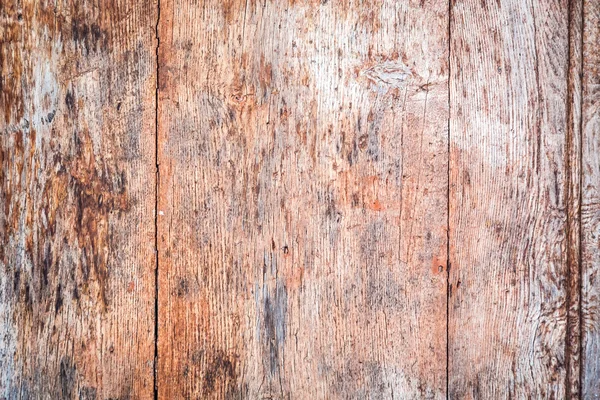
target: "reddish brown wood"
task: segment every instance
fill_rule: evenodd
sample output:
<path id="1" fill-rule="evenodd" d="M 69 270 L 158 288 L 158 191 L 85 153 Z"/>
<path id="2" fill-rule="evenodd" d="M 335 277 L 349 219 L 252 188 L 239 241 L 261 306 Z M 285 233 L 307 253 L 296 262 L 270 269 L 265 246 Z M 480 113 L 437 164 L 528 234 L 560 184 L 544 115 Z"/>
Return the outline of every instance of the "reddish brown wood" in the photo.
<path id="1" fill-rule="evenodd" d="M 444 1 L 306 2 L 209 1 L 200 3 L 161 0 L 160 36 L 159 151 L 160 168 L 159 227 L 159 396 L 165 398 L 291 398 L 446 398 L 447 63 L 448 4 Z"/>
<path id="2" fill-rule="evenodd" d="M 130 1 L 0 1 L 0 399 L 64 399 L 153 398 L 154 351 L 154 225 L 155 39 L 156 4 Z"/>
<path id="3" fill-rule="evenodd" d="M 0 0 L 0 399 L 295 398 L 590 398 L 600 397 L 600 156 L 599 69 L 600 4 L 599 0 L 520 1 L 417 0 L 331 1 L 303 0 L 167 0 L 144 2 L 133 0 Z"/>

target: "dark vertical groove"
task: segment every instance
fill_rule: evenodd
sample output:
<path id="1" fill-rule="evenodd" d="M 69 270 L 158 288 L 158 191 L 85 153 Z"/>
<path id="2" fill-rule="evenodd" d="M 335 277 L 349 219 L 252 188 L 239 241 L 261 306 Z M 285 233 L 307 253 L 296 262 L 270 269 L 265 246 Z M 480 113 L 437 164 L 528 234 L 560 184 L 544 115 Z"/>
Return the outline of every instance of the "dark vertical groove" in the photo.
<path id="1" fill-rule="evenodd" d="M 578 207 L 579 237 L 578 260 L 579 276 L 578 289 L 579 293 L 578 306 L 578 316 L 580 328 L 579 331 L 579 354 L 580 358 L 579 371 L 579 386 L 580 398 L 583 398 L 584 361 L 585 355 L 583 350 L 584 328 L 583 313 L 582 309 L 583 301 L 583 236 L 582 216 L 583 194 L 583 146 L 584 142 L 583 137 L 584 133 L 583 128 L 583 106 L 584 84 L 583 76 L 584 66 L 584 43 L 585 21 L 585 0 L 579 0 L 581 5 L 580 15 L 581 13 L 580 26 L 580 47 L 579 51 L 580 63 L 578 73 L 580 81 L 579 106 L 580 117 L 578 122 L 579 138 L 579 181 L 578 194 L 579 200 Z"/>
<path id="2" fill-rule="evenodd" d="M 157 0 L 157 16 L 155 29 L 156 47 L 156 77 L 155 100 L 155 190 L 154 227 L 155 273 L 155 291 L 154 320 L 155 324 L 154 329 L 154 399 L 158 400 L 158 334 L 159 304 L 158 299 L 159 291 L 158 238 L 158 208 L 159 186 L 160 173 L 159 168 L 159 153 L 158 149 L 159 141 L 158 137 L 159 133 L 159 118 L 158 114 L 159 90 L 159 50 L 160 42 L 159 33 L 160 11 L 160 0 Z"/>
<path id="3" fill-rule="evenodd" d="M 450 270 L 451 266 L 450 259 L 450 171 L 451 155 L 450 134 L 451 112 L 451 46 L 452 0 L 448 0 L 448 7 L 448 87 L 448 133 L 447 156 L 447 227 L 446 250 L 447 254 L 446 265 L 446 399 L 449 399 L 449 368 L 450 346 L 449 342 L 450 302 Z"/>
<path id="4" fill-rule="evenodd" d="M 566 121 L 567 125 L 565 131 L 566 135 L 565 148 L 565 174 L 567 179 L 564 199 L 566 211 L 566 221 L 565 226 L 567 242 L 566 261 L 566 272 L 567 276 L 565 289 L 566 317 L 565 347 L 564 352 L 566 370 L 565 377 L 565 398 L 569 400 L 572 396 L 571 383 L 571 370 L 573 366 L 572 354 L 572 301 L 571 288 L 573 280 L 572 251 L 572 212 L 572 196 L 572 164 L 571 166 L 573 131 L 573 112 L 571 104 L 573 95 L 571 71 L 571 61 L 572 11 L 573 1 L 569 0 L 567 10 L 567 64 L 566 68 L 567 82 L 566 105 Z"/>

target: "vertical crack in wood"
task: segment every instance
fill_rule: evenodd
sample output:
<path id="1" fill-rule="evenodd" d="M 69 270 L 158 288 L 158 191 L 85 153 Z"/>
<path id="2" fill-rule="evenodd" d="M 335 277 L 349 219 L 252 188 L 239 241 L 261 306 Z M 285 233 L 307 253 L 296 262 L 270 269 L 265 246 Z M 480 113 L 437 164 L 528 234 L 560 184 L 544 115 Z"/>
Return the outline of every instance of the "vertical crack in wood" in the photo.
<path id="1" fill-rule="evenodd" d="M 158 336 L 159 302 L 158 304 L 159 285 L 158 231 L 158 211 L 159 181 L 160 179 L 158 141 L 159 129 L 158 123 L 159 119 L 158 113 L 159 109 L 158 105 L 159 99 L 159 53 L 160 39 L 159 34 L 160 12 L 160 0 L 157 0 L 157 15 L 155 29 L 156 49 L 155 60 L 156 64 L 155 93 L 155 180 L 155 196 L 154 219 L 154 242 L 155 264 L 155 289 L 154 320 L 154 395 L 154 399 L 158 400 Z"/>
<path id="2" fill-rule="evenodd" d="M 573 133 L 572 126 L 572 110 L 571 101 L 572 90 L 571 67 L 571 40 L 572 26 L 571 22 L 572 6 L 573 1 L 569 0 L 567 11 L 568 16 L 567 31 L 568 38 L 567 43 L 567 88 L 566 111 L 567 128 L 565 131 L 566 135 L 565 164 L 565 171 L 567 187 L 565 191 L 566 223 L 567 252 L 566 257 L 567 270 L 566 291 L 565 295 L 566 299 L 566 321 L 565 344 L 565 351 L 564 349 L 566 367 L 565 382 L 565 394 L 566 398 L 571 398 L 571 369 L 572 365 L 571 354 L 571 326 L 572 322 L 571 313 L 571 296 L 572 274 L 572 256 L 571 221 L 572 207 L 571 202 L 572 198 L 571 189 L 571 163 L 572 137 Z"/>
<path id="3" fill-rule="evenodd" d="M 577 121 L 579 134 L 579 152 L 578 157 L 579 167 L 578 206 L 577 213 L 579 232 L 578 239 L 579 243 L 578 254 L 578 291 L 579 295 L 578 304 L 579 341 L 578 342 L 579 348 L 578 350 L 580 358 L 579 367 L 579 392 L 580 398 L 583 398 L 583 364 L 585 356 L 583 349 L 583 316 L 582 312 L 583 300 L 583 274 L 582 251 L 583 245 L 582 212 L 583 190 L 583 93 L 583 74 L 584 52 L 585 5 L 585 0 L 578 0 L 580 5 L 579 53 L 579 58 L 580 62 L 577 74 L 579 78 L 580 89 L 578 101 L 579 101 L 579 120 Z"/>
<path id="4" fill-rule="evenodd" d="M 450 311 L 450 270 L 451 266 L 450 257 L 450 164 L 451 160 L 450 147 L 450 131 L 451 115 L 450 111 L 451 103 L 450 81 L 451 77 L 451 26 L 452 4 L 452 0 L 448 0 L 448 29 L 447 33 L 448 47 L 448 60 L 447 83 L 448 101 L 447 152 L 447 211 L 446 257 L 446 399 L 449 399 L 449 364 L 450 350 L 449 333 Z"/>

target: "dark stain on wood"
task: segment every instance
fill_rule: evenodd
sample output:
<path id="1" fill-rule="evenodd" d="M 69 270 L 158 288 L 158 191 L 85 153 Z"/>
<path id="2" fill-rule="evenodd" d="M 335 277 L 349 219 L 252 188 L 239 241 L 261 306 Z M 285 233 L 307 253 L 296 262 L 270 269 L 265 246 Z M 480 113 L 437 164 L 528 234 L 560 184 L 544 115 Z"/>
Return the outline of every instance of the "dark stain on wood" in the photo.
<path id="1" fill-rule="evenodd" d="M 207 364 L 203 378 L 203 391 L 208 395 L 213 393 L 217 384 L 220 385 L 235 384 L 237 376 L 236 365 L 236 360 L 231 358 L 228 352 L 220 351 L 215 352 L 210 354 L 209 358 L 205 359 Z"/>
<path id="2" fill-rule="evenodd" d="M 79 400 L 96 400 L 97 398 L 97 389 L 94 387 L 82 387 L 79 391 Z"/>
<path id="3" fill-rule="evenodd" d="M 134 3 L 107 2 L 100 8 L 86 3 L 18 1 L 9 0 L 0 4 L 0 215 L 0 273 L 2 277 L 0 323 L 19 335 L 0 340 L 0 397 L 19 398 L 99 398 L 122 397 L 128 392 L 144 398 L 151 392 L 153 340 L 123 324 L 116 332 L 109 327 L 132 312 L 139 313 L 137 327 L 149 332 L 154 322 L 150 307 L 152 272 L 152 245 L 136 234 L 124 239 L 123 231 L 134 226 L 144 236 L 154 224 L 142 218 L 142 214 L 150 215 L 154 202 L 148 195 L 153 192 L 134 182 L 145 174 L 144 182 L 153 181 L 154 151 L 149 145 L 140 151 L 140 140 L 132 147 L 129 139 L 141 137 L 150 144 L 153 127 L 144 125 L 144 120 L 154 117 L 155 44 L 146 27 L 156 19 L 156 8 Z M 110 108 L 115 98 L 126 99 L 128 116 L 119 119 Z M 140 283 L 132 296 L 118 281 L 123 277 Z M 110 341 L 115 343 L 114 356 L 104 348 L 103 335 L 111 336 Z M 129 379 L 135 373 L 135 384 L 119 380 Z"/>
<path id="4" fill-rule="evenodd" d="M 279 353 L 283 347 L 286 336 L 287 300 L 287 292 L 285 286 L 278 281 L 273 299 L 267 292 L 263 300 L 264 304 L 263 315 L 263 323 L 261 330 L 263 337 L 265 352 L 267 355 L 269 370 L 271 374 L 275 374 L 279 368 Z"/>
<path id="5" fill-rule="evenodd" d="M 63 398 L 67 399 L 72 398 L 73 391 L 75 384 L 76 380 L 76 376 L 77 370 L 71 359 L 67 357 L 63 357 L 60 362 L 60 371 L 59 373 L 61 394 Z"/>

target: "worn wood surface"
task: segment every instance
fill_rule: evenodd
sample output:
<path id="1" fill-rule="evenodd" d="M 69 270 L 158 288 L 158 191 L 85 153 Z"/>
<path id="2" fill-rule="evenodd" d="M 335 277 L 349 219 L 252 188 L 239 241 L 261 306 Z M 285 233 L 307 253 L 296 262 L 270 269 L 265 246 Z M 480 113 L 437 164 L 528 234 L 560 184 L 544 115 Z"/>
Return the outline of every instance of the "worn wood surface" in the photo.
<path id="1" fill-rule="evenodd" d="M 571 398 L 570 372 L 571 348 L 568 312 L 571 296 L 570 267 L 578 263 L 570 258 L 570 219 L 575 202 L 571 195 L 572 163 L 569 112 L 569 5 L 567 1 L 513 1 L 491 2 L 454 1 L 451 12 L 450 89 L 450 223 L 449 368 L 449 397 L 457 398 Z"/>
<path id="2" fill-rule="evenodd" d="M 416 2 L 377 1 L 367 5 L 351 2 L 299 2 L 209 1 L 201 3 L 162 0 L 159 30 L 160 44 L 159 141 L 160 185 L 158 229 L 159 241 L 159 398 L 207 398 L 229 396 L 255 398 L 445 398 L 446 381 L 447 63 L 448 4 L 444 1 Z"/>
<path id="3" fill-rule="evenodd" d="M 585 0 L 583 10 L 583 42 L 582 107 L 582 175 L 581 179 L 582 195 L 581 217 L 582 233 L 582 304 L 581 308 L 582 322 L 582 393 L 584 398 L 595 399 L 600 398 L 600 233 L 600 48 L 600 2 Z"/>
<path id="4" fill-rule="evenodd" d="M 600 71 L 600 1 L 596 0 L 416 0 L 330 1 L 308 0 L 150 0 L 0 0 L 0 399 L 394 398 L 417 399 L 600 398 Z"/>
<path id="5" fill-rule="evenodd" d="M 565 168 L 568 172 L 566 189 L 566 227 L 567 247 L 566 251 L 567 275 L 567 294 L 566 298 L 567 316 L 565 355 L 566 380 L 565 395 L 571 398 L 579 398 L 581 394 L 581 340 L 582 336 L 581 323 L 581 218 L 581 158 L 582 154 L 581 119 L 582 89 L 581 91 L 583 58 L 582 57 L 583 1 L 570 1 L 568 18 L 569 36 L 569 64 L 568 69 L 566 109 L 567 113 L 567 126 L 565 146 Z"/>
<path id="6" fill-rule="evenodd" d="M 567 294 L 566 298 L 567 318 L 565 334 L 565 397 L 572 398 L 579 398 L 581 391 L 581 340 L 582 336 L 581 325 L 581 220 L 580 216 L 581 206 L 581 157 L 582 153 L 581 122 L 581 113 L 582 93 L 581 89 L 582 57 L 583 1 L 570 1 L 568 13 L 568 59 L 569 63 L 568 68 L 566 110 L 565 168 L 567 172 L 565 189 L 566 219 L 565 233 L 567 238 L 566 249 L 567 278 L 566 286 Z"/>
<path id="7" fill-rule="evenodd" d="M 69 1 L 1 0 L 0 5 L 0 178 L 0 399 L 64 399 L 153 398 L 154 341 L 154 256 L 155 104 L 155 37 L 156 5 L 130 1 L 73 2 Z"/>

